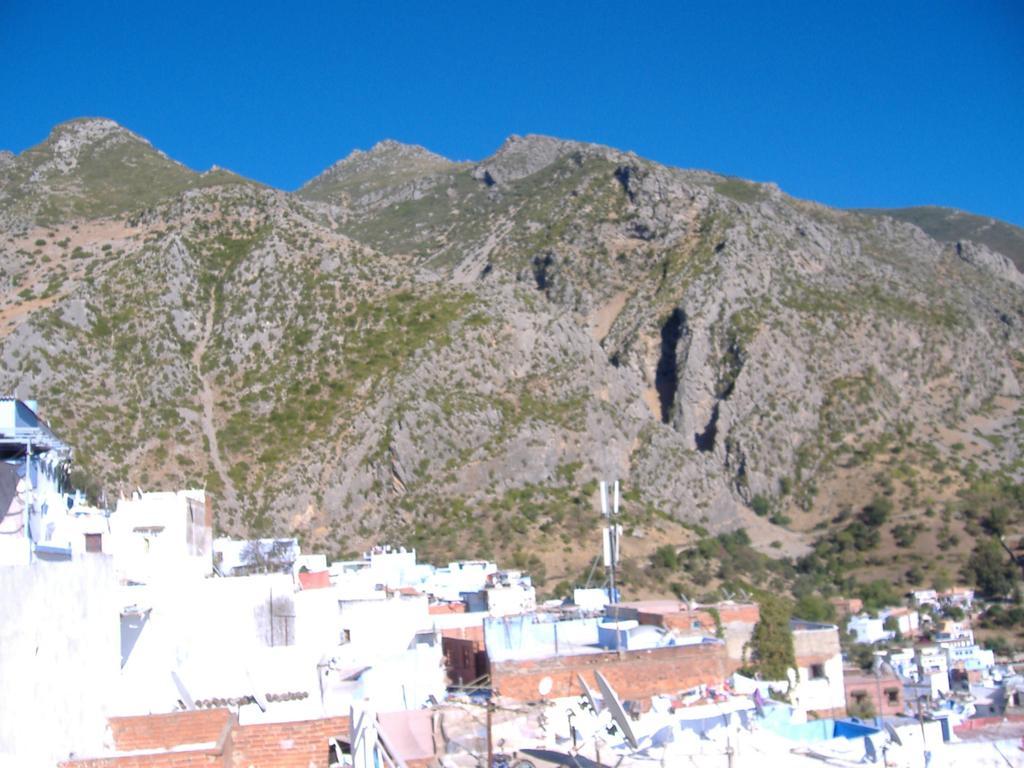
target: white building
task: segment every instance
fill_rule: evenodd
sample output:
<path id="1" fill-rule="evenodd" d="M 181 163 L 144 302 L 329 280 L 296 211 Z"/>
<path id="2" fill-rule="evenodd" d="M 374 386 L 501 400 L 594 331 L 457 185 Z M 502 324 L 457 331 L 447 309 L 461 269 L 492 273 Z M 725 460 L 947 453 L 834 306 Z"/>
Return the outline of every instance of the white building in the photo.
<path id="1" fill-rule="evenodd" d="M 135 492 L 129 499 L 120 499 L 109 520 L 112 546 L 103 550 L 113 552 L 118 572 L 126 582 L 147 583 L 159 578 L 203 577 L 212 574 L 213 554 L 212 540 L 213 524 L 212 508 L 203 489 L 172 492 Z"/>
<path id="2" fill-rule="evenodd" d="M 945 607 L 957 607 L 968 611 L 972 607 L 974 598 L 974 590 L 964 587 L 955 587 L 939 592 L 933 589 L 912 591 L 911 596 L 915 604 L 919 607 L 929 605 L 937 609 Z"/>
<path id="3" fill-rule="evenodd" d="M 884 628 L 885 619 L 878 617 L 872 617 L 866 614 L 850 617 L 847 624 L 847 632 L 854 635 L 857 643 L 873 644 L 893 639 L 895 633 Z"/>
<path id="4" fill-rule="evenodd" d="M 46 422 L 38 415 L 36 402 L 0 397 L 0 565 L 26 565 L 34 559 L 70 559 L 76 531 L 66 523 L 70 509 L 84 505 L 84 497 L 70 492 L 69 481 L 71 448 L 55 435 Z"/>
<path id="5" fill-rule="evenodd" d="M 936 646 L 925 646 L 917 649 L 917 653 L 918 675 L 920 680 L 934 674 L 948 675 L 949 668 L 947 655 L 943 649 Z"/>
<path id="6" fill-rule="evenodd" d="M 910 637 L 915 636 L 919 633 L 920 625 L 920 616 L 917 611 L 902 607 L 886 608 L 879 612 L 879 615 L 884 621 L 891 618 L 895 620 L 899 633 L 904 637 Z"/>
<path id="7" fill-rule="evenodd" d="M 974 642 L 974 638 L 973 631 L 968 621 L 955 621 L 947 619 L 941 622 L 933 636 L 937 642 L 960 641 Z"/>
<path id="8" fill-rule="evenodd" d="M 0 567 L 0 687 L 4 701 L 0 724 L 0 766 L 54 766 L 74 751 L 80 754 L 97 753 L 102 747 L 102 736 L 107 716 L 117 714 L 114 698 L 119 669 L 118 642 L 118 587 L 110 557 L 100 555 L 59 562 L 35 561 L 29 564 Z"/>
<path id="9" fill-rule="evenodd" d="M 438 568 L 422 582 L 421 589 L 443 601 L 460 601 L 464 594 L 478 592 L 486 587 L 489 579 L 499 571 L 496 563 L 480 560 L 450 562 L 446 567 Z"/>
<path id="10" fill-rule="evenodd" d="M 345 597 L 335 588 L 298 591 L 291 574 L 274 573 L 127 588 L 136 605 L 124 633 L 126 653 L 120 693 L 120 711 L 139 714 L 174 710 L 185 689 L 193 700 L 242 700 L 264 696 L 273 703 L 265 713 L 257 706 L 245 706 L 249 722 L 286 713 L 299 718 L 346 715 L 352 703 L 368 697 L 384 711 L 421 707 L 430 697 L 443 698 L 446 685 L 439 634 L 433 628 L 425 596 L 409 596 L 387 590 L 356 599 Z"/>
<path id="11" fill-rule="evenodd" d="M 583 611 L 602 611 L 611 601 L 608 589 L 598 588 L 576 588 L 573 592 L 573 604 Z"/>
<path id="12" fill-rule="evenodd" d="M 900 678 L 916 682 L 919 678 L 919 672 L 916 654 L 914 648 L 905 648 L 897 650 L 889 651 L 885 656 L 886 660 Z"/>
<path id="13" fill-rule="evenodd" d="M 920 621 L 919 612 L 900 607 L 882 609 L 876 617 L 864 613 L 851 617 L 847 624 L 847 631 L 855 636 L 857 642 L 871 644 L 895 639 L 897 630 L 903 636 L 915 636 L 919 633 Z M 897 629 L 891 630 L 885 628 L 886 621 L 891 619 L 890 626 L 894 621 Z"/>
<path id="14" fill-rule="evenodd" d="M 507 616 L 528 613 L 536 610 L 536 592 L 531 579 L 519 571 L 498 571 L 488 577 L 489 583 L 485 589 L 487 611 L 490 616 Z"/>
<path id="15" fill-rule="evenodd" d="M 945 650 L 948 661 L 949 668 L 960 668 L 971 671 L 975 670 L 986 671 L 991 669 L 995 664 L 994 651 L 982 648 L 971 641 L 962 640 L 941 643 L 940 646 Z"/>
<path id="16" fill-rule="evenodd" d="M 796 707 L 805 712 L 816 712 L 823 716 L 846 714 L 846 700 L 842 657 L 837 626 L 829 624 L 793 620 L 789 623 L 793 633 L 794 649 L 797 666 L 796 684 L 791 693 L 791 699 Z"/>

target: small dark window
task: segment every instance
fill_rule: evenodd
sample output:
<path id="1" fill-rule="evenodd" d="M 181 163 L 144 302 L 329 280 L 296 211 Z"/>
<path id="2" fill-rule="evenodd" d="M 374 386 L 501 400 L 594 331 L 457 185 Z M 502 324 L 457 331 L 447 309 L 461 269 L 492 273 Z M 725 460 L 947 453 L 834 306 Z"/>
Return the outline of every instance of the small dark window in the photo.
<path id="1" fill-rule="evenodd" d="M 85 551 L 89 553 L 102 553 L 102 534 L 98 533 L 87 533 L 85 536 Z"/>
<path id="2" fill-rule="evenodd" d="M 810 675 L 811 679 L 822 679 L 826 678 L 825 669 L 824 664 L 812 664 L 810 668 Z"/>
<path id="3" fill-rule="evenodd" d="M 899 690 L 890 688 L 885 690 L 887 700 L 889 704 L 899 704 Z"/>

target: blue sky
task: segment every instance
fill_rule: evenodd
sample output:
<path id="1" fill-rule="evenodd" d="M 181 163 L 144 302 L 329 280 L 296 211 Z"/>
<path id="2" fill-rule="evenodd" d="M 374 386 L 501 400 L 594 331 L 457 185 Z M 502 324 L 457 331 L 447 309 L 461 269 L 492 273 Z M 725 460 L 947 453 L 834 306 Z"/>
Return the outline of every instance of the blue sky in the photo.
<path id="1" fill-rule="evenodd" d="M 838 2 L 580 3 L 390 2 L 139 2 L 0 0 L 0 146 L 19 151 L 42 140 L 53 124 L 79 115 L 106 115 L 144 136 L 171 156 L 198 170 L 216 164 L 290 190 L 352 150 L 389 138 L 416 143 L 455 159 L 478 159 L 492 153 L 509 133 L 541 133 L 608 144 L 669 164 L 776 182 L 789 193 L 839 206 L 948 205 L 1024 223 L 1024 4 L 1017 2 Z"/>

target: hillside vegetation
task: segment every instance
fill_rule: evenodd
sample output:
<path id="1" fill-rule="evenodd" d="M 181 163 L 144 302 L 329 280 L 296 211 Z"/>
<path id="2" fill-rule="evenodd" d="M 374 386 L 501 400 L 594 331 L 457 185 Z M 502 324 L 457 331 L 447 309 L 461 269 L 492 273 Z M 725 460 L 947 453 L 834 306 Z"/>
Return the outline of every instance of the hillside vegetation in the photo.
<path id="1" fill-rule="evenodd" d="M 417 546 L 426 557 L 487 556 L 533 569 L 548 592 L 602 575 L 589 567 L 598 546 L 597 480 L 619 477 L 625 487 L 625 588 L 635 594 L 702 591 L 766 584 L 805 592 L 854 591 L 879 580 L 911 585 L 957 578 L 996 507 L 1006 535 L 1020 532 L 1024 279 L 999 244 L 951 216 L 941 230 L 902 221 L 903 212 L 846 212 L 789 197 L 774 186 L 663 166 L 610 148 L 534 136 L 512 138 L 481 163 L 454 163 L 420 148 L 386 142 L 342 160 L 293 194 L 271 189 L 220 170 L 195 174 L 108 120 L 80 120 L 58 126 L 44 143 L 19 155 L 0 155 L 0 390 L 38 398 L 45 414 L 77 449 L 78 483 L 109 500 L 131 489 L 205 485 L 216 498 L 217 526 L 236 535 L 295 534 L 307 544 L 339 555 L 385 539 Z"/>

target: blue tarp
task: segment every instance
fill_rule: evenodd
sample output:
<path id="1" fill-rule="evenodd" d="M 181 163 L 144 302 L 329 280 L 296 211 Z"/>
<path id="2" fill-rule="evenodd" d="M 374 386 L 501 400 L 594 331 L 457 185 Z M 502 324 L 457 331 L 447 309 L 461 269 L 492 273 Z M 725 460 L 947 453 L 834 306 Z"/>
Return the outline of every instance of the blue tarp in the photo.
<path id="1" fill-rule="evenodd" d="M 765 728 L 785 738 L 798 741 L 819 741 L 837 738 L 853 739 L 878 733 L 878 729 L 856 720 L 838 720 L 831 718 L 824 718 L 803 723 L 792 723 L 791 708 L 783 706 L 773 706 L 765 708 L 765 718 L 759 722 Z"/>

